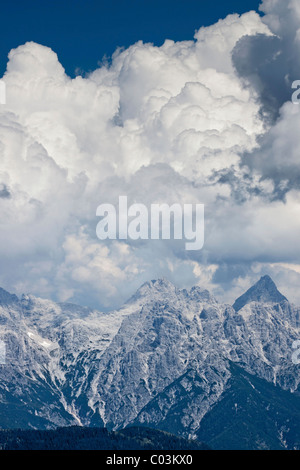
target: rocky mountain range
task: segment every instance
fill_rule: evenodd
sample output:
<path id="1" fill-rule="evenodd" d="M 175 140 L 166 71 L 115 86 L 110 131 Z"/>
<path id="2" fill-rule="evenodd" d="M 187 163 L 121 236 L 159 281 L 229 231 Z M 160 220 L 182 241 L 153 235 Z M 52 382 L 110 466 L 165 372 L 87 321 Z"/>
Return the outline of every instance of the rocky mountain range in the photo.
<path id="1" fill-rule="evenodd" d="M 300 366 L 292 362 L 293 342 L 299 340 L 300 308 L 290 303 L 279 291 L 270 276 L 264 276 L 232 305 L 220 304 L 207 290 L 198 287 L 179 289 L 165 279 L 146 282 L 123 307 L 116 311 L 105 313 L 71 304 L 60 304 L 26 294 L 20 298 L 0 289 L 0 339 L 5 346 L 5 361 L 0 367 L 0 429 L 45 429 L 72 425 L 105 427 L 111 431 L 133 426 L 152 428 L 170 432 L 185 438 L 199 439 L 211 447 L 222 448 L 257 448 L 300 449 Z"/>
<path id="2" fill-rule="evenodd" d="M 143 451 L 144 456 L 144 451 L 181 451 L 185 450 L 196 451 L 210 450 L 207 446 L 196 440 L 187 440 L 165 432 L 154 429 L 132 427 L 116 431 L 109 431 L 105 428 L 91 427 L 70 426 L 51 430 L 0 430 L 0 450 L 79 450 L 112 450 L 120 452 L 125 451 Z M 132 465 L 135 469 L 138 465 L 137 458 L 133 464 L 131 458 L 123 460 L 120 455 L 116 464 Z M 107 455 L 103 454 L 97 454 L 97 461 L 100 466 L 107 465 Z M 111 456 L 112 461 L 117 459 Z M 177 462 L 182 461 L 178 457 Z"/>

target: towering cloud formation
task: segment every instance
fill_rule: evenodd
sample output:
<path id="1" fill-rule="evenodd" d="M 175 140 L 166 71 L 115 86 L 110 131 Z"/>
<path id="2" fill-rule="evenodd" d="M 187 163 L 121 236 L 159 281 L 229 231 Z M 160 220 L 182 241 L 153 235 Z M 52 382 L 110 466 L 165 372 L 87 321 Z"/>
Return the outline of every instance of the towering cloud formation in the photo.
<path id="1" fill-rule="evenodd" d="M 28 291 L 65 301 L 78 301 L 93 305 L 110 306 L 120 304 L 144 279 L 165 276 L 182 285 L 201 284 L 215 290 L 227 300 L 237 296 L 261 272 L 269 272 L 293 300 L 300 301 L 294 290 L 300 279 L 299 238 L 300 229 L 299 206 L 299 107 L 290 102 L 292 81 L 299 78 L 299 7 L 296 1 L 265 0 L 262 5 L 265 16 L 250 12 L 241 16 L 231 15 L 216 24 L 198 31 L 194 41 L 176 42 L 168 40 L 160 47 L 140 42 L 123 51 L 116 51 L 109 64 L 104 64 L 87 77 L 68 78 L 52 49 L 30 42 L 11 51 L 4 79 L 7 91 L 7 104 L 0 107 L 0 205 L 1 217 L 0 244 L 0 285 L 18 291 Z M 96 207 L 103 202 L 117 203 L 119 195 L 128 195 L 129 203 L 204 203 L 206 207 L 206 242 L 202 252 L 185 252 L 184 243 L 152 240 L 142 242 L 118 241 L 100 242 L 96 236 Z"/>

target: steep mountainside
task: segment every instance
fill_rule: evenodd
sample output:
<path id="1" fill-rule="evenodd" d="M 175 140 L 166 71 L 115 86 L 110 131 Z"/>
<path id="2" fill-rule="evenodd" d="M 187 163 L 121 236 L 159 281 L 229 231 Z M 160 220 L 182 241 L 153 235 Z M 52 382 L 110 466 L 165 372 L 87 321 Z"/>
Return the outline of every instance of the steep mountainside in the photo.
<path id="1" fill-rule="evenodd" d="M 210 450 L 206 445 L 194 440 L 193 441 L 184 439 L 171 434 L 152 429 L 142 428 L 128 428 L 118 432 L 109 431 L 104 428 L 88 428 L 72 426 L 53 430 L 18 430 L 0 431 L 0 450 L 118 450 L 166 450 L 170 451 L 174 450 L 178 451 L 185 450 Z"/>
<path id="2" fill-rule="evenodd" d="M 277 304 L 287 300 L 278 290 L 275 284 L 271 278 L 267 275 L 263 277 L 253 286 L 245 293 L 235 301 L 233 307 L 237 312 L 247 304 L 254 301 L 264 303 L 270 303 Z"/>
<path id="3" fill-rule="evenodd" d="M 197 435 L 198 440 L 204 436 L 212 448 L 224 450 L 230 449 L 235 450 L 261 450 L 268 449 L 279 450 L 300 448 L 300 396 L 285 391 L 274 385 L 247 373 L 232 364 L 232 375 L 221 398 L 204 417 Z"/>
<path id="4" fill-rule="evenodd" d="M 120 429 L 133 424 L 162 429 L 189 438 L 197 436 L 208 413 L 220 406 L 229 389 L 233 374 L 232 364 L 238 365 L 241 370 L 271 384 L 279 392 L 285 390 L 293 397 L 297 397 L 300 381 L 299 366 L 292 363 L 292 343 L 299 339 L 300 309 L 289 303 L 269 277 L 265 276 L 232 306 L 220 304 L 207 290 L 196 287 L 189 290 L 178 289 L 165 279 L 145 283 L 119 311 L 104 313 L 69 304 L 60 304 L 26 295 L 20 299 L 0 289 L 0 339 L 6 344 L 6 364 L 0 366 L 0 428 L 45 428 L 70 425 L 105 426 L 109 429 Z M 289 446 L 299 446 L 296 433 L 289 441 Z M 274 434 L 279 432 L 274 422 Z"/>

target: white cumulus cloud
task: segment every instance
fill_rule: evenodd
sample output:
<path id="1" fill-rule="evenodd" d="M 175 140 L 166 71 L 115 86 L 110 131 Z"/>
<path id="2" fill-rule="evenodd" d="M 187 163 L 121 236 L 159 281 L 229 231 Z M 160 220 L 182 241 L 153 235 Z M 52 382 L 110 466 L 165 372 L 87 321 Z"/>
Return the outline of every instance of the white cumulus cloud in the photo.
<path id="1" fill-rule="evenodd" d="M 292 77 L 293 69 L 289 69 L 289 58 L 285 58 L 286 70 L 278 66 L 276 57 L 291 52 L 292 59 L 300 46 L 296 19 L 300 11 L 297 2 L 265 0 L 262 6 L 265 16 L 250 12 L 243 15 L 231 15 L 208 28 L 200 28 L 193 41 L 174 42 L 168 39 L 161 47 L 139 42 L 124 50 L 117 50 L 109 64 L 104 64 L 86 77 L 68 78 L 54 51 L 31 41 L 10 51 L 4 80 L 7 91 L 7 105 L 0 105 L 0 254 L 0 285 L 18 293 L 26 291 L 63 301 L 74 301 L 104 308 L 120 305 L 144 280 L 164 276 L 183 287 L 199 283 L 231 301 L 261 273 L 269 272 L 291 296 L 291 300 L 300 301 L 291 285 L 295 285 L 300 275 L 300 260 L 297 238 L 300 231 L 298 174 L 299 108 L 283 99 L 284 93 L 271 102 L 264 85 L 266 65 L 263 55 L 253 77 L 251 52 L 259 43 L 262 51 L 268 50 L 270 42 L 275 57 L 273 67 L 279 78 Z M 206 207 L 206 240 L 202 252 L 185 252 L 184 243 L 170 241 L 99 241 L 96 236 L 96 207 L 103 202 L 117 204 L 120 195 L 127 195 L 130 203 L 204 203 Z M 272 123 L 261 110 L 267 102 L 277 106 L 278 116 Z M 245 68 L 244 57 L 250 58 Z"/>

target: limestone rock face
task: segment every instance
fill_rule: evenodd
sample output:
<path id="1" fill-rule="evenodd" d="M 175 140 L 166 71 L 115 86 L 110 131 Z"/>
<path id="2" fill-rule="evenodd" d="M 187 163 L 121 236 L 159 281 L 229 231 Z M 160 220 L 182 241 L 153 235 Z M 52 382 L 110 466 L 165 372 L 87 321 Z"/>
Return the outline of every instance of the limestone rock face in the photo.
<path id="1" fill-rule="evenodd" d="M 287 300 L 278 290 L 275 284 L 271 278 L 267 275 L 263 277 L 253 286 L 244 294 L 235 301 L 233 308 L 238 311 L 247 304 L 248 304 L 254 301 L 262 303 L 271 303 L 276 304 Z"/>

